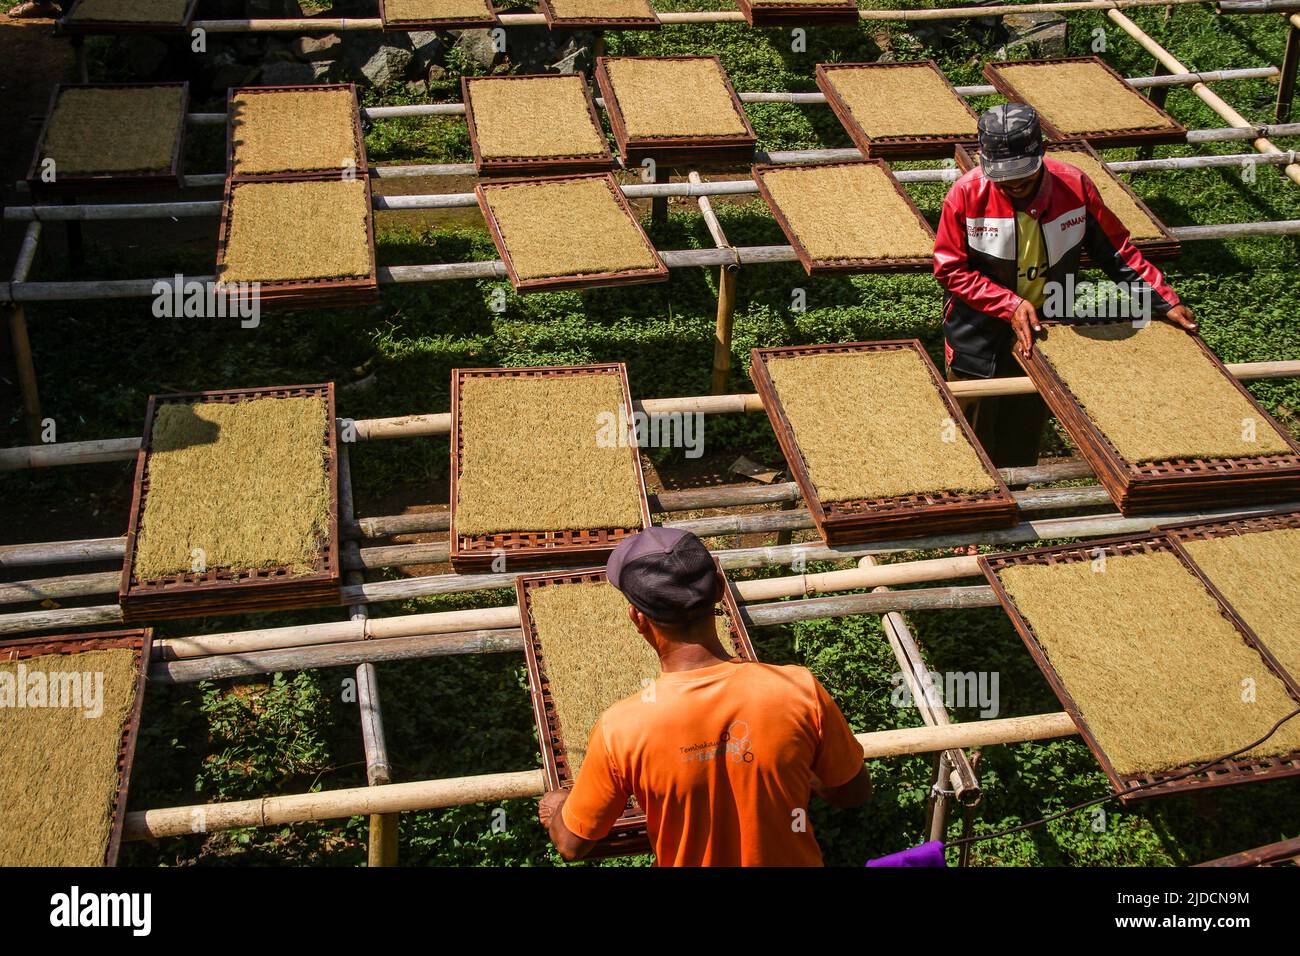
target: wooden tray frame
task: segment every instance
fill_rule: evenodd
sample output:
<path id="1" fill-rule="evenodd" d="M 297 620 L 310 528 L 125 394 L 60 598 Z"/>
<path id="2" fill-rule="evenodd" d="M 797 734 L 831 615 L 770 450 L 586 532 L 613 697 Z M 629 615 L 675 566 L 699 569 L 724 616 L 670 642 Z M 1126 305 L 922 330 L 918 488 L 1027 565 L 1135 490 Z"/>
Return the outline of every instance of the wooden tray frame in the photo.
<path id="1" fill-rule="evenodd" d="M 287 93 L 293 92 L 314 93 L 346 90 L 351 93 L 353 104 L 353 130 L 357 161 L 355 176 L 368 175 L 368 163 L 355 84 L 350 83 L 231 87 L 227 92 L 227 142 L 226 147 L 227 177 L 239 183 L 297 181 L 343 178 L 344 170 L 341 166 L 307 170 L 289 170 L 265 173 L 235 173 L 236 132 L 235 99 L 239 95 Z"/>
<path id="2" fill-rule="evenodd" d="M 450 540 L 450 563 L 458 573 L 479 573 L 491 570 L 494 558 L 504 555 L 507 567 L 534 567 L 603 561 L 621 541 L 651 526 L 651 518 L 635 431 L 626 367 L 622 362 L 576 366 L 550 366 L 515 368 L 459 368 L 452 371 L 451 383 Z M 605 374 L 616 375 L 621 385 L 629 424 L 628 447 L 637 482 L 642 525 L 638 528 L 605 528 L 576 531 L 505 532 L 473 536 L 461 535 L 457 529 L 457 508 L 464 436 L 460 417 L 462 384 L 466 378 L 546 378 Z"/>
<path id="3" fill-rule="evenodd" d="M 632 210 L 625 196 L 610 172 L 601 173 L 516 179 L 503 179 L 488 183 L 480 182 L 474 187 L 477 200 L 498 252 L 501 257 L 512 285 L 518 292 L 547 291 L 644 284 L 665 281 L 669 278 L 669 270 Z M 515 187 L 531 186 L 596 178 L 603 178 L 612 196 L 635 226 L 642 240 L 653 255 L 656 264 L 654 268 L 522 279 L 518 275 L 506 241 L 496 218 L 487 201 L 487 191 Z"/>
<path id="4" fill-rule="evenodd" d="M 540 587 L 606 581 L 603 567 L 564 573 L 526 575 L 516 578 L 516 589 L 529 681 L 530 694 L 548 791 L 572 787 L 573 783 L 567 760 L 567 749 L 559 726 L 546 672 L 545 653 L 531 613 L 530 593 Z M 651 852 L 645 813 L 632 798 L 606 838 L 598 842 L 585 860 Z M 715 615 L 722 614 L 727 617 L 732 640 L 739 658 L 756 662 L 757 656 L 738 608 L 734 586 L 717 567 L 726 582 L 721 601 L 715 607 Z"/>
<path id="5" fill-rule="evenodd" d="M 1097 148 L 1113 148 L 1186 143 L 1187 129 L 1164 109 L 1152 102 L 1140 92 L 1127 84 L 1123 76 L 1098 57 L 1084 57 L 1043 58 L 986 63 L 982 73 L 1001 95 L 1013 102 L 1028 103 L 1027 99 L 998 71 L 1001 66 L 1048 66 L 1069 63 L 1090 63 L 1099 66 L 1132 93 L 1145 101 L 1172 125 L 1121 130 L 1113 129 L 1090 131 L 1082 133 L 1064 133 L 1040 114 L 1040 124 L 1046 139 L 1053 141 L 1085 140 Z"/>
<path id="6" fill-rule="evenodd" d="M 639 166 L 644 159 L 651 159 L 664 166 L 685 165 L 730 165 L 751 163 L 757 143 L 757 137 L 750 120 L 719 57 L 714 56 L 616 57 L 597 56 L 595 78 L 625 167 Z M 608 70 L 608 62 L 615 59 L 661 60 L 665 61 L 712 60 L 716 65 L 725 88 L 746 130 L 744 134 L 725 136 L 688 136 L 630 137 Z"/>
<path id="7" fill-rule="evenodd" d="M 117 785 L 113 800 L 110 831 L 102 865 L 109 868 L 117 865 L 126 814 L 130 778 L 139 728 L 152 644 L 152 627 L 48 636 L 0 642 L 0 661 L 25 660 L 51 654 L 75 654 L 99 650 L 129 649 L 135 652 L 137 672 L 132 704 L 122 728 L 117 755 Z"/>
<path id="8" fill-rule="evenodd" d="M 1164 534 L 1185 563 L 1194 568 L 1203 579 L 1210 583 L 1223 602 L 1242 623 L 1248 627 L 1249 623 L 1226 596 L 1221 594 L 1208 574 L 1201 568 L 1185 545 L 1190 541 L 1242 536 L 1270 531 L 1300 529 L 1300 510 L 1277 509 L 1256 514 L 1235 517 L 1162 525 L 1153 530 Z M 1279 660 L 1277 665 L 1293 694 L 1300 700 L 1300 675 L 1286 670 Z"/>
<path id="9" fill-rule="evenodd" d="M 68 18 L 83 1 L 77 0 L 75 4 L 69 8 L 65 14 L 56 21 L 56 32 L 68 35 L 160 34 L 188 32 L 194 17 L 199 0 L 190 0 L 181 23 L 157 21 L 72 21 Z"/>
<path id="10" fill-rule="evenodd" d="M 1292 450 L 1290 455 L 1225 459 L 1171 460 L 1138 465 L 1126 460 L 1087 415 L 1085 409 L 1041 352 L 1037 342 L 1027 357 L 1016 351 L 1015 356 L 1116 505 L 1124 516 L 1152 514 L 1173 509 L 1219 508 L 1232 504 L 1271 503 L 1300 499 L 1300 446 L 1259 404 L 1196 334 L 1192 336 L 1202 353 L 1247 401 L 1266 426 L 1272 426 Z M 1054 327 L 1080 324 L 1044 319 L 1041 323 L 1048 336 Z"/>
<path id="11" fill-rule="evenodd" d="M 1254 848 L 1197 864 L 1197 868 L 1210 867 L 1230 868 L 1249 867 L 1268 867 L 1300 861 L 1300 838 L 1294 838 Z"/>
<path id="12" fill-rule="evenodd" d="M 1275 779 L 1300 775 L 1300 751 L 1269 758 L 1240 757 L 1217 765 L 1206 772 L 1178 780 L 1170 780 L 1197 765 L 1191 764 L 1165 771 L 1136 773 L 1125 776 L 1118 774 L 1041 645 L 1038 636 L 1001 583 L 996 571 L 1012 565 L 1065 563 L 1094 560 L 1100 553 L 1108 557 L 1137 553 L 1173 553 L 1218 604 L 1221 615 L 1233 625 L 1246 645 L 1259 654 L 1266 667 L 1280 680 L 1293 698 L 1300 702 L 1300 689 L 1249 627 L 1238 618 L 1221 595 L 1194 564 L 1190 564 L 1164 534 L 1144 534 L 1097 539 L 1080 544 L 1049 547 L 978 557 L 978 564 L 1033 659 L 1077 727 L 1120 799 L 1125 803 L 1151 797 L 1205 790 L 1263 779 Z M 1139 793 L 1125 794 L 1131 787 L 1153 784 Z"/>
<path id="13" fill-rule="evenodd" d="M 477 125 L 470 90 L 475 81 L 488 80 L 497 81 L 528 80 L 550 80 L 563 78 L 562 74 L 529 74 L 492 77 L 461 77 L 462 100 L 468 125 L 475 169 L 480 176 L 523 176 L 532 174 L 606 172 L 614 169 L 615 161 L 607 141 L 590 89 L 585 87 L 585 76 L 578 74 L 584 81 L 584 97 L 591 121 L 602 138 L 602 151 L 598 153 L 561 155 L 534 156 L 484 157 L 478 139 Z"/>
<path id="14" fill-rule="evenodd" d="M 125 558 L 117 597 L 126 621 L 151 621 L 257 610 L 276 610 L 338 604 L 341 575 L 339 556 L 338 465 L 333 382 L 321 384 L 206 391 L 149 396 L 141 445 L 137 454 L 129 524 L 125 544 Z M 328 535 L 318 554 L 316 571 L 294 576 L 286 566 L 252 570 L 209 569 L 201 574 L 186 572 L 141 582 L 134 573 L 135 551 L 148 494 L 148 466 L 156 408 L 164 404 L 236 403 L 244 399 L 266 398 L 313 397 L 325 399 L 327 422 L 322 440 L 328 459 L 327 468 L 330 512 Z"/>
<path id="15" fill-rule="evenodd" d="M 378 300 L 378 289 L 374 229 L 373 201 L 369 176 L 360 170 L 355 178 L 365 184 L 367 212 L 366 224 L 370 270 L 369 276 L 310 279 L 266 280 L 260 282 L 259 302 L 263 307 L 288 309 L 349 307 L 374 303 Z M 224 191 L 215 270 L 218 281 L 225 261 L 233 214 L 233 191 L 243 185 L 297 182 L 335 182 L 343 180 L 341 176 L 332 176 L 250 182 L 227 177 Z"/>
<path id="16" fill-rule="evenodd" d="M 743 13 L 749 25 L 753 27 L 775 26 L 836 25 L 843 26 L 856 25 L 860 19 L 857 4 L 852 0 L 827 0 L 823 3 L 780 6 L 763 6 L 754 4 L 751 0 L 735 0 L 736 5 Z"/>
<path id="17" fill-rule="evenodd" d="M 604 29 L 627 30 L 655 30 L 660 28 L 662 24 L 657 14 L 652 10 L 652 17 L 592 17 L 562 18 L 555 12 L 553 0 L 539 0 L 540 9 L 545 17 L 548 29 L 591 29 L 600 30 Z"/>
<path id="18" fill-rule="evenodd" d="M 993 465 L 920 342 L 916 338 L 828 345 L 792 346 L 752 349 L 750 374 L 787 463 L 819 534 L 828 546 L 921 537 L 937 533 L 1012 527 L 1018 520 L 1018 503 Z M 881 352 L 910 349 L 921 358 L 946 408 L 995 484 L 994 491 L 979 494 L 949 493 L 822 503 L 766 363 L 771 358 L 833 354 Z"/>
<path id="19" fill-rule="evenodd" d="M 71 195 L 88 192 L 106 193 L 158 187 L 180 187 L 182 183 L 182 167 L 187 124 L 185 118 L 190 100 L 188 82 L 153 83 L 57 84 L 52 92 L 46 114 L 43 120 L 27 175 L 27 182 L 34 194 L 49 195 Z M 62 94 L 67 90 L 82 89 L 124 90 L 131 89 L 153 89 L 160 87 L 181 87 L 181 99 L 179 133 L 173 147 L 171 163 L 167 170 L 131 173 L 108 172 L 61 175 L 56 171 L 56 180 L 52 183 L 43 182 L 40 177 L 42 156 L 46 138 L 54 111 Z"/>
<path id="20" fill-rule="evenodd" d="M 881 70 L 894 68 L 928 66 L 936 73 L 975 122 L 979 119 L 965 99 L 958 94 L 933 58 L 919 61 L 816 64 L 815 75 L 817 86 L 853 143 L 865 157 L 896 159 L 948 159 L 957 145 L 965 143 L 976 144 L 978 139 L 977 133 L 967 136 L 951 134 L 894 135 L 873 137 L 867 134 L 853 115 L 848 103 L 834 86 L 831 74 L 836 71 L 863 69 Z"/>
<path id="21" fill-rule="evenodd" d="M 875 272 L 929 271 L 933 266 L 933 257 L 903 257 L 891 259 L 854 258 L 850 259 L 814 259 L 768 188 L 764 180 L 766 174 L 773 171 L 794 171 L 845 166 L 873 165 L 882 170 L 898 195 L 905 203 L 934 242 L 934 231 L 911 197 L 899 182 L 888 165 L 880 158 L 833 163 L 781 164 L 760 164 L 752 167 L 752 175 L 765 202 L 793 247 L 800 262 L 809 276 L 818 275 Z"/>
<path id="22" fill-rule="evenodd" d="M 1164 222 L 1148 207 L 1127 182 L 1110 170 L 1105 161 L 1087 141 L 1075 139 L 1049 142 L 1045 144 L 1047 151 L 1062 151 L 1084 153 L 1102 164 L 1113 182 L 1117 184 L 1152 222 L 1163 238 L 1135 240 L 1130 234 L 1130 242 L 1149 260 L 1170 260 L 1181 256 L 1181 243 Z M 978 150 L 959 143 L 954 149 L 954 161 L 959 171 L 963 174 L 979 166 Z M 1091 258 L 1085 248 L 1081 256 L 1081 263 L 1090 264 Z"/>
<path id="23" fill-rule="evenodd" d="M 491 0 L 485 0 L 485 14 L 480 18 L 448 18 L 417 20 L 393 20 L 388 17 L 386 7 L 387 0 L 379 0 L 379 12 L 383 31 L 398 32 L 413 30 L 420 31 L 433 29 L 437 30 L 466 29 L 499 26 L 500 22 Z"/>

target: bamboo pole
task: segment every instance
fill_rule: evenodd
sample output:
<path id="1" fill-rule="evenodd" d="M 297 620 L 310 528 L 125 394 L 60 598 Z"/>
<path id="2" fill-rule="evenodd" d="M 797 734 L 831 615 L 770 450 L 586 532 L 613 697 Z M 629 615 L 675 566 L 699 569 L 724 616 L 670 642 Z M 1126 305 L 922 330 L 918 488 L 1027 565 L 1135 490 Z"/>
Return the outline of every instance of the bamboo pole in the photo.
<path id="1" fill-rule="evenodd" d="M 738 260 L 732 263 L 720 265 L 718 273 L 718 301 L 715 326 L 711 379 L 711 393 L 716 394 L 726 393 L 730 369 L 732 336 L 739 264 Z M 716 247 L 721 250 L 733 250 L 707 195 L 700 195 L 697 200 L 703 218 Z M 688 177 L 689 183 L 693 186 L 705 185 L 697 170 L 690 170 Z M 757 189 L 756 184 L 746 182 L 746 185 Z"/>
<path id="2" fill-rule="evenodd" d="M 412 782 L 376 787 L 359 787 L 241 801 L 130 812 L 126 816 L 123 837 L 128 840 L 153 839 L 248 827 L 274 826 L 342 818 L 368 814 L 436 809 L 469 804 L 538 797 L 544 792 L 544 773 L 536 770 Z M 941 751 L 1053 739 L 1078 733 L 1071 719 L 1064 712 L 926 727 L 857 734 L 867 760 Z"/>
<path id="3" fill-rule="evenodd" d="M 15 368 L 20 390 L 25 428 L 28 440 L 34 445 L 40 441 L 42 414 L 36 374 L 24 307 L 15 304 L 6 309 Z M 31 222 L 26 229 L 12 274 L 12 283 L 20 283 L 26 281 L 34 262 L 42 229 L 41 222 Z"/>
<path id="4" fill-rule="evenodd" d="M 391 769 L 384 730 L 377 675 L 373 662 L 367 661 L 358 665 L 355 676 L 357 701 L 360 719 L 368 785 L 373 786 L 391 784 Z M 368 867 L 396 867 L 398 860 L 398 839 L 400 822 L 397 814 L 374 814 L 369 819 Z M 340 442 L 338 446 L 338 513 L 340 522 L 351 522 L 355 512 L 353 489 L 351 477 L 349 442 Z M 360 625 L 363 633 L 369 616 L 368 607 L 363 604 L 353 604 L 348 609 L 349 623 Z M 361 571 L 353 570 L 344 573 L 344 581 L 352 586 L 365 583 Z M 359 558 L 356 541 L 345 543 L 350 553 Z"/>
<path id="5" fill-rule="evenodd" d="M 946 702 L 933 686 L 929 667 L 902 614 L 896 611 L 889 611 L 881 615 L 882 629 L 898 664 L 914 705 L 926 726 L 949 725 L 951 721 Z M 929 800 L 931 829 L 940 838 L 946 827 L 949 787 L 955 799 L 968 806 L 974 806 L 981 799 L 981 789 L 973 764 L 963 750 L 946 750 L 940 753 Z M 859 570 L 871 570 L 877 566 L 877 558 L 868 555 L 859 561 Z M 872 593 L 889 593 L 889 587 L 881 585 L 874 588 Z"/>
<path id="6" fill-rule="evenodd" d="M 979 19 L 1010 14 L 1043 13 L 1062 13 L 1153 6 L 1179 6 L 1204 0 L 1069 0 L 1065 2 L 1018 3 L 946 8 L 859 10 L 859 19 L 870 22 L 887 21 L 910 22 Z M 354 18 L 270 18 L 250 19 L 240 18 L 195 20 L 191 27 L 215 34 L 230 33 L 292 33 L 305 34 L 327 32 L 377 31 L 385 29 L 382 20 L 374 17 Z M 738 10 L 716 11 L 658 11 L 657 16 L 664 26 L 699 24 L 746 23 L 744 14 Z M 500 13 L 497 18 L 502 27 L 544 26 L 546 21 L 540 13 Z"/>
<path id="7" fill-rule="evenodd" d="M 0 304 L 83 300 L 89 298 L 146 298 L 152 296 L 158 283 L 170 284 L 173 280 L 168 278 L 47 282 L 26 282 L 0 288 Z M 740 247 L 733 250 L 704 249 L 660 251 L 660 257 L 669 269 L 722 266 L 737 261 L 742 265 L 796 262 L 798 258 L 790 245 L 776 246 Z M 507 277 L 503 261 L 379 267 L 376 273 L 379 284 L 433 282 L 460 279 L 490 279 Z M 1172 228 L 1171 233 L 1185 241 L 1206 240 L 1252 236 L 1300 234 L 1300 219 L 1279 222 L 1222 224 Z M 215 276 L 187 276 L 185 280 L 208 284 L 216 282 Z M 1295 170 L 1300 177 L 1300 166 L 1290 165 L 1285 170 Z"/>
<path id="8" fill-rule="evenodd" d="M 1300 70 L 1300 14 L 1292 14 L 1287 19 L 1287 36 L 1274 111 L 1275 120 L 1279 123 L 1289 121 L 1297 82 L 1297 75 Z"/>
<path id="9" fill-rule="evenodd" d="M 1107 16 L 1118 25 L 1172 73 L 1187 73 L 1192 72 L 1168 51 L 1139 27 L 1118 8 L 1107 9 Z M 1254 125 L 1201 81 L 1191 85 L 1191 90 L 1210 108 L 1232 126 L 1243 128 L 1254 128 Z M 1264 153 L 1281 152 L 1268 138 L 1261 136 L 1252 141 L 1257 152 Z M 1296 184 L 1300 184 L 1300 164 L 1293 163 L 1283 168 L 1283 173 Z"/>
<path id="10" fill-rule="evenodd" d="M 140 437 L 132 437 L 0 449 L 0 471 L 133 460 L 140 446 Z M 695 413 L 710 414 L 739 414 L 764 412 L 761 401 L 755 392 L 725 395 L 695 396 L 634 401 L 634 407 L 649 414 Z M 430 413 L 375 419 L 357 420 L 354 424 L 359 441 L 426 437 L 450 434 L 450 413 Z M 1031 394 L 1036 390 L 1027 376 L 946 383 L 954 394 L 963 397 L 984 397 L 996 395 Z M 1225 364 L 1229 373 L 1245 381 L 1300 376 L 1300 360 L 1273 361 Z M 4 566 L 4 548 L 0 546 L 0 567 Z M 1077 472 L 1068 477 L 1081 477 Z M 1034 478 L 1035 482 L 1050 479 Z"/>

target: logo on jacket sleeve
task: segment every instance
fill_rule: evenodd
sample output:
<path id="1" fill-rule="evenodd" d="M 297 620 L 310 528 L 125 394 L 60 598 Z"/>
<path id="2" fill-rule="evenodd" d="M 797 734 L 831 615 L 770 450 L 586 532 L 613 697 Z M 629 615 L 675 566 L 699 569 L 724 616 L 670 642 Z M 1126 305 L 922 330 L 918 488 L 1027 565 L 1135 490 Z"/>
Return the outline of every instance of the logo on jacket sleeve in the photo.
<path id="1" fill-rule="evenodd" d="M 995 258 L 1015 260 L 1015 231 L 1014 218 L 1010 217 L 967 218 L 966 225 L 967 242 L 970 249 Z"/>

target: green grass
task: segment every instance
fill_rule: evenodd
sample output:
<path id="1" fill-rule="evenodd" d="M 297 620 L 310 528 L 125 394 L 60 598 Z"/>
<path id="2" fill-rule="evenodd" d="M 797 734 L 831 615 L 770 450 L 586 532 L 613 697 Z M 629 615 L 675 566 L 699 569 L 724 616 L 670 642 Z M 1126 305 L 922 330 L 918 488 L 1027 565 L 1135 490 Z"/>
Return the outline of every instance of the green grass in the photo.
<path id="1" fill-rule="evenodd" d="M 506 293 L 503 313 L 490 309 L 500 282 L 464 282 L 388 287 L 377 309 L 266 316 L 257 331 L 209 321 L 153 319 L 138 301 L 59 304 L 28 309 L 45 406 L 63 441 L 137 435 L 149 392 L 336 380 L 340 414 L 359 418 L 447 410 L 449 372 L 453 367 L 625 360 L 637 397 L 701 394 L 708 390 L 717 276 L 699 269 L 675 272 L 670 282 L 642 288 L 525 296 Z M 358 785 L 366 781 L 354 703 L 343 700 L 350 668 L 192 687 L 151 686 L 131 800 L 136 809 Z M 378 667 L 396 781 L 530 769 L 540 761 L 521 659 L 515 654 L 390 663 Z M 1087 812 L 1023 834 L 977 845 L 971 860 L 986 865 L 1162 865 L 1187 863 L 1296 835 L 1293 781 L 1126 807 L 1107 806 L 1103 830 Z M 928 275 L 809 279 L 795 265 L 746 268 L 739 278 L 731 388 L 748 392 L 747 360 L 754 346 L 915 336 L 941 358 L 940 291 Z M 1167 274 L 1201 319 L 1206 340 L 1227 361 L 1300 358 L 1300 286 L 1294 274 L 1300 243 L 1289 237 L 1191 243 Z M 807 54 L 789 53 L 787 32 L 712 25 L 609 36 L 611 54 L 717 52 L 740 90 L 811 90 L 814 63 L 877 58 L 882 34 L 900 57 L 933 56 L 957 83 L 980 83 L 978 28 L 963 29 L 931 48 L 897 25 L 872 24 L 860 30 L 812 30 Z M 763 660 L 805 663 L 827 684 L 857 731 L 916 725 L 916 714 L 889 703 L 894 663 L 875 618 L 851 618 L 760 630 L 754 637 Z M 990 833 L 1108 792 L 1097 763 L 1078 739 L 987 749 L 979 771 L 986 795 L 972 825 Z M 522 800 L 402 815 L 402 855 L 410 864 L 557 864 L 535 819 L 536 801 Z M 1001 612 L 983 610 L 916 614 L 910 620 L 936 671 L 998 671 L 1004 716 L 1058 710 L 1058 704 Z M 875 762 L 877 798 L 862 811 L 816 810 L 812 819 L 829 863 L 852 865 L 922 840 L 930 761 L 914 758 Z M 356 864 L 364 859 L 365 820 L 180 838 L 129 847 L 123 859 L 136 864 L 226 862 Z M 1300 188 L 1264 167 L 1250 184 L 1233 169 L 1147 175 L 1133 180 L 1138 192 L 1171 225 L 1300 218 Z M 129 499 L 129 467 L 106 465 L 0 475 L 0 496 L 29 518 L 10 541 L 56 537 L 35 516 L 100 514 L 96 534 L 122 533 Z M 1280 63 L 1284 33 L 1275 17 L 1220 18 L 1200 6 L 1179 8 L 1168 27 L 1158 6 L 1131 15 L 1194 70 Z M 446 484 L 448 450 L 445 438 L 363 443 L 352 454 L 360 514 L 377 514 L 396 495 L 427 502 Z M 375 122 L 366 139 L 376 162 L 467 162 L 470 154 L 462 120 Z M 379 258 L 385 265 L 495 258 L 491 241 L 479 228 L 380 230 Z M 826 108 L 763 105 L 751 111 L 762 149 L 843 146 L 849 142 Z M 144 240 L 110 253 L 90 229 L 90 275 L 131 277 L 211 272 L 210 252 L 178 253 Z M 706 452 L 779 462 L 780 453 L 763 416 L 723 417 L 708 422 Z M 1071 15 L 1071 54 L 1087 54 L 1093 28 L 1106 28 L 1108 60 L 1126 75 L 1150 72 L 1151 60 L 1100 14 Z M 721 221 L 734 245 L 782 242 L 780 232 L 759 205 L 719 204 Z M 159 636 L 338 618 L 338 608 L 165 626 Z M 1263 80 L 1215 85 L 1253 121 L 1268 121 L 1275 87 Z M 711 244 L 698 214 L 679 212 L 653 236 L 660 248 L 695 248 Z M 384 615 L 509 603 L 508 591 L 373 607 Z M 1300 407 L 1300 383 L 1279 380 L 1251 384 L 1250 390 L 1285 421 Z M 1191 128 L 1224 126 L 1193 94 L 1175 89 L 1167 107 Z M 191 172 L 219 169 L 222 145 L 219 136 L 191 142 Z M 931 222 L 937 218 L 943 186 L 909 188 Z M 1244 151 L 1243 143 L 1159 149 L 1157 155 Z M 16 411 L 0 423 L 6 445 L 24 443 Z M 37 279 L 67 277 L 57 257 L 44 255 Z M 455 70 L 431 98 L 459 99 Z M 408 102 L 405 91 L 366 95 L 368 104 Z M 796 288 L 807 290 L 807 312 L 789 309 Z M 671 468 L 677 454 L 657 451 L 656 461 Z M 373 374 L 368 390 L 341 387 Z"/>

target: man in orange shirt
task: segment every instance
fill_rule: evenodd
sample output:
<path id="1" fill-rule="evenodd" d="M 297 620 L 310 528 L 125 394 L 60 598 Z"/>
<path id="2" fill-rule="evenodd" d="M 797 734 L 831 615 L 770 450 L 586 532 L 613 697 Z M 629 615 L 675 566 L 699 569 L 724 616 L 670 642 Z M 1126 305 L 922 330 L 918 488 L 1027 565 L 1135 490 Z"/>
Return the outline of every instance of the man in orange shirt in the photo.
<path id="1" fill-rule="evenodd" d="M 645 811 L 656 864 L 662 866 L 820 866 L 823 860 L 807 817 L 812 792 L 836 807 L 860 806 L 870 798 L 871 784 L 862 749 L 834 701 L 807 668 L 742 661 L 729 655 L 717 638 L 713 611 L 725 584 L 707 548 L 690 532 L 653 527 L 621 543 L 607 562 L 608 580 L 629 600 L 629 619 L 659 656 L 661 673 L 653 686 L 608 708 L 593 728 L 585 760 L 573 788 L 550 791 L 540 803 L 539 814 L 561 856 L 570 861 L 582 858 L 608 833 L 632 795 Z"/>

